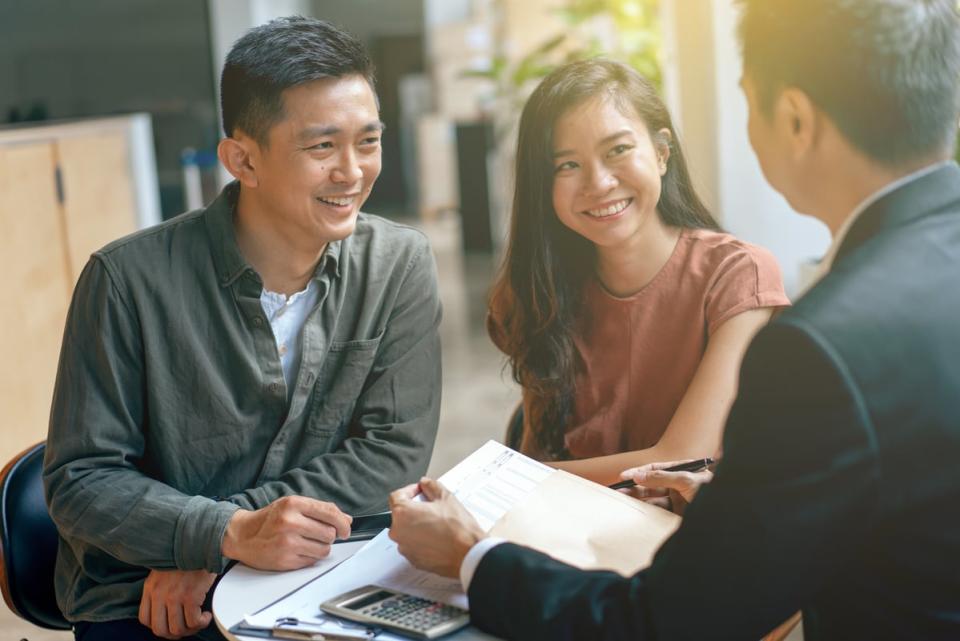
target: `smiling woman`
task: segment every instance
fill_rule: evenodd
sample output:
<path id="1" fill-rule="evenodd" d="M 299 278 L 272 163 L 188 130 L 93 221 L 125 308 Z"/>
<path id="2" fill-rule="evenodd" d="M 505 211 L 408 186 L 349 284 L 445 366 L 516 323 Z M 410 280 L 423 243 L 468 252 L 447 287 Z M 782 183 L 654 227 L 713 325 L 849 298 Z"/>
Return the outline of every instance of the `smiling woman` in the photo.
<path id="1" fill-rule="evenodd" d="M 513 375 L 523 389 L 524 420 L 521 450 L 598 482 L 610 483 L 626 468 L 651 462 L 716 455 L 724 421 L 736 392 L 736 376 L 745 346 L 778 306 L 788 305 L 776 262 L 768 252 L 723 233 L 692 188 L 684 156 L 667 110 L 650 83 L 626 65 L 606 60 L 590 60 L 568 64 L 549 75 L 533 93 L 522 114 L 518 144 L 516 185 L 508 251 L 492 294 L 488 327 L 492 339 L 510 359 Z"/>

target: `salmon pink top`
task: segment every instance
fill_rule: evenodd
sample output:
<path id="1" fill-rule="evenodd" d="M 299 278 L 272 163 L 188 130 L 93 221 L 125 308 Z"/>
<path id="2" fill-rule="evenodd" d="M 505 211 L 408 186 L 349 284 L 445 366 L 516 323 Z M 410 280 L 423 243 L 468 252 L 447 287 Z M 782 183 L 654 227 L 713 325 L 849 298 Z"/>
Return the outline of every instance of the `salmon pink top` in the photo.
<path id="1" fill-rule="evenodd" d="M 578 360 L 571 420 L 566 430 L 565 444 L 572 458 L 587 458 L 652 447 L 660 440 L 696 372 L 711 335 L 729 318 L 748 310 L 789 305 L 776 259 L 766 250 L 737 239 L 729 234 L 699 229 L 683 229 L 670 259 L 642 290 L 624 299 L 609 294 L 597 279 L 590 280 L 584 293 L 584 313 L 579 334 L 574 337 Z M 521 450 L 530 455 L 538 456 L 529 425 L 525 423 Z M 498 301 L 492 301 L 491 324 L 496 328 Z M 529 396 L 524 390 L 525 417 L 529 417 Z"/>

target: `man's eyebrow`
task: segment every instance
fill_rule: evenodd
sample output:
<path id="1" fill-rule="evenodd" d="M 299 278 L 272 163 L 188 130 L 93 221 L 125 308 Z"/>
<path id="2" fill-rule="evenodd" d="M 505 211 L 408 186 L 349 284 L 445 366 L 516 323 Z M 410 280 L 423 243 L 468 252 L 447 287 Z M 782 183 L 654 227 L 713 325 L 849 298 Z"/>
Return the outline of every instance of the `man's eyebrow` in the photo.
<path id="1" fill-rule="evenodd" d="M 634 133 L 628 129 L 622 129 L 607 136 L 600 140 L 597 145 L 599 147 L 606 145 L 623 136 Z M 568 149 L 554 151 L 551 157 L 555 159 L 560 157 L 574 154 L 574 150 Z"/>
<path id="2" fill-rule="evenodd" d="M 305 141 L 321 137 L 333 136 L 342 133 L 343 129 L 335 125 L 325 126 L 310 126 L 300 131 L 296 138 L 300 141 Z M 361 130 L 362 133 L 366 133 L 378 131 L 380 132 L 384 131 L 386 127 L 384 123 L 380 121 L 375 121 L 367 124 Z"/>

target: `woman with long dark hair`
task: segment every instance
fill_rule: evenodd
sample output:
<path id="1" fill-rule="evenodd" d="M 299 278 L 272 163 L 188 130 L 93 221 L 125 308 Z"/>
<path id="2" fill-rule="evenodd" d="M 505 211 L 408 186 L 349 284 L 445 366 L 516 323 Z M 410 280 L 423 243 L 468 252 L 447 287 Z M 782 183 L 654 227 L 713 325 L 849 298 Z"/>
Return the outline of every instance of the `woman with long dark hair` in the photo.
<path id="1" fill-rule="evenodd" d="M 775 259 L 768 252 L 723 233 L 693 189 L 680 144 L 666 108 L 650 83 L 624 64 L 596 59 L 568 64 L 546 77 L 528 100 L 521 117 L 516 164 L 516 184 L 508 249 L 491 296 L 488 328 L 492 339 L 509 358 L 513 376 L 523 389 L 523 427 L 521 451 L 601 483 L 616 481 L 621 470 L 651 462 L 711 456 L 718 450 L 724 421 L 735 394 L 739 364 L 748 342 L 778 306 L 788 305 Z"/>

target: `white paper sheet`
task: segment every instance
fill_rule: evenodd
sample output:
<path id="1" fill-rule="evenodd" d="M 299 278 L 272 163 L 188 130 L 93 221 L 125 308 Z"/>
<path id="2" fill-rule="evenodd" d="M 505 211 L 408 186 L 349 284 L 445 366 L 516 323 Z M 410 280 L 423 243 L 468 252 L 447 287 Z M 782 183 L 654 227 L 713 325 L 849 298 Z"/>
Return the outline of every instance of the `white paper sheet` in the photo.
<path id="1" fill-rule="evenodd" d="M 449 490 L 454 493 L 467 510 L 476 518 L 482 528 L 487 531 L 508 511 L 525 500 L 543 480 L 556 471 L 552 468 L 529 458 L 494 441 L 489 441 L 441 477 L 439 481 Z"/>
<path id="2" fill-rule="evenodd" d="M 290 595 L 256 614 L 245 618 L 246 623 L 259 627 L 269 627 L 282 617 L 292 617 L 320 631 L 343 632 L 342 624 L 323 616 L 319 610 L 319 603 L 369 583 L 463 608 L 468 608 L 467 598 L 458 581 L 418 570 L 409 564 L 399 553 L 384 530 L 354 555 L 322 576 L 308 583 Z M 512 507 L 524 501 L 543 480 L 555 472 L 552 468 L 528 458 L 494 441 L 489 441 L 441 477 L 440 482 L 457 497 L 478 521 L 486 531 Z M 384 633 L 376 639 L 401 639 L 397 636 Z M 470 636 L 474 638 L 490 638 L 472 629 Z"/>

